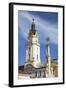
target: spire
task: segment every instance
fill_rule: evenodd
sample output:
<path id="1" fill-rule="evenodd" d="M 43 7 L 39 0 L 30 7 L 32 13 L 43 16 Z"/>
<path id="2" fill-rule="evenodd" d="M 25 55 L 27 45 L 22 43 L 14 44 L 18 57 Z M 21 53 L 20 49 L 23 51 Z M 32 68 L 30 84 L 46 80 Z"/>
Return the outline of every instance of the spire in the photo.
<path id="1" fill-rule="evenodd" d="M 50 38 L 48 36 L 46 40 L 46 45 L 49 45 L 50 41 Z"/>
<path id="2" fill-rule="evenodd" d="M 31 31 L 35 33 L 36 32 L 35 25 L 34 19 L 32 19 Z"/>

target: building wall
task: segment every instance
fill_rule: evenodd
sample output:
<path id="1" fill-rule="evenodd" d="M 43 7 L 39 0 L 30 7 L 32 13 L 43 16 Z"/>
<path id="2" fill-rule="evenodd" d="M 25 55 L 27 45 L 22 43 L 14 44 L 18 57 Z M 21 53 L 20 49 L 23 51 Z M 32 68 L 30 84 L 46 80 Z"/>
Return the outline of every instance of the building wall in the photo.
<path id="1" fill-rule="evenodd" d="M 45 72 L 45 68 L 46 67 L 42 68 L 35 69 L 31 72 L 30 77 L 33 78 L 42 78 L 46 77 Z"/>

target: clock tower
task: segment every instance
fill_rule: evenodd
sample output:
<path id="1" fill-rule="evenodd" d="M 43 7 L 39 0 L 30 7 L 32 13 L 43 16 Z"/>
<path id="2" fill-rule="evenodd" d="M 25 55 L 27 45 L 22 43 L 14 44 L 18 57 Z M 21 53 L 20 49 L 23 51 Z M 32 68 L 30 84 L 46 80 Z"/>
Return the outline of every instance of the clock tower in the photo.
<path id="1" fill-rule="evenodd" d="M 37 30 L 36 32 L 36 28 L 34 20 L 34 18 L 31 25 L 31 28 L 28 34 L 27 41 L 26 51 L 26 55 L 25 66 L 27 66 L 28 65 L 29 67 L 29 64 L 36 68 L 38 68 L 40 64 L 40 46 Z"/>

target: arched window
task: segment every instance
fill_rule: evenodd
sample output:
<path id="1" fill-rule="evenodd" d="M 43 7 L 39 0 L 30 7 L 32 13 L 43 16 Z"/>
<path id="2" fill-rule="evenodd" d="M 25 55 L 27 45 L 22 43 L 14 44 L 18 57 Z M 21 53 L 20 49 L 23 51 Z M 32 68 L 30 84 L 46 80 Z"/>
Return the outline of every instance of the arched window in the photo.
<path id="1" fill-rule="evenodd" d="M 29 49 L 29 60 L 30 58 L 30 47 Z"/>
<path id="2" fill-rule="evenodd" d="M 37 72 L 35 72 L 35 77 L 37 77 Z"/>

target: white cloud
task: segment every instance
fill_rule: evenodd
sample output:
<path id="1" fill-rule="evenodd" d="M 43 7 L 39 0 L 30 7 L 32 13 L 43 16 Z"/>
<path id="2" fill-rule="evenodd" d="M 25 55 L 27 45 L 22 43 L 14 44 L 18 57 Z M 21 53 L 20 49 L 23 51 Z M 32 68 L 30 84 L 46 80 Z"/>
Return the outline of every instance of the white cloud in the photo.
<path id="1" fill-rule="evenodd" d="M 19 16 L 20 21 L 19 19 L 19 25 L 21 32 L 20 32 L 22 36 L 26 39 L 27 37 L 27 32 L 29 31 L 30 27 L 28 27 L 28 26 L 25 22 L 25 21 L 29 21 L 27 22 L 31 24 L 32 22 L 33 17 L 35 20 L 37 30 L 39 34 L 40 42 L 43 43 L 44 43 L 44 40 L 47 39 L 45 38 L 49 36 L 51 40 L 51 42 L 57 44 L 58 34 L 58 29 L 57 24 L 51 23 L 49 21 L 43 20 L 38 16 L 38 17 L 34 15 L 33 15 L 28 12 L 21 11 L 19 14 L 20 18 Z M 25 27 L 23 27 L 24 24 Z M 22 20 L 23 20 L 23 21 L 22 22 Z"/>

